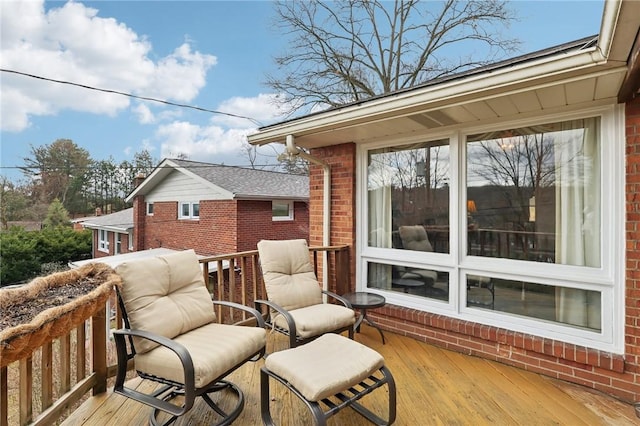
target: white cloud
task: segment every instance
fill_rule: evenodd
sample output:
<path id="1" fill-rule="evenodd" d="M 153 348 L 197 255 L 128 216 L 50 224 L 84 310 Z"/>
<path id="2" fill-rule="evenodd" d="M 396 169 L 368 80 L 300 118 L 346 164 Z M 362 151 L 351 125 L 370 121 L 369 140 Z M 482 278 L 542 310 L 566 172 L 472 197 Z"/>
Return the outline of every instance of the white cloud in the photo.
<path id="1" fill-rule="evenodd" d="M 233 97 L 221 103 L 218 107 L 219 111 L 253 119 L 259 123 L 255 123 L 245 118 L 236 117 L 225 115 L 217 115 L 212 118 L 212 122 L 218 124 L 230 127 L 248 128 L 266 125 L 283 118 L 283 110 L 278 104 L 278 99 L 277 95 L 271 94 L 260 94 L 255 97 Z"/>
<path id="2" fill-rule="evenodd" d="M 161 141 L 161 157 L 175 157 L 183 155 L 192 160 L 217 163 L 226 162 L 225 160 L 240 153 L 241 148 L 246 140 L 246 135 L 254 129 L 225 129 L 219 126 L 203 126 L 181 121 L 177 121 L 172 123 L 160 126 L 155 136 Z"/>
<path id="3" fill-rule="evenodd" d="M 138 122 L 142 124 L 150 124 L 155 122 L 155 118 L 153 114 L 148 106 L 144 104 L 139 104 L 132 108 L 132 112 L 138 117 Z"/>
<path id="4" fill-rule="evenodd" d="M 2 30 L 0 57 L 1 67 L 59 80 L 69 81 L 95 87 L 183 102 L 192 100 L 206 84 L 205 76 L 208 69 L 217 63 L 214 56 L 192 51 L 189 43 L 184 43 L 167 56 L 156 61 L 152 60 L 152 46 L 146 39 L 115 19 L 98 17 L 98 10 L 70 1 L 45 13 L 44 2 L 40 1 L 0 1 L 0 26 Z M 1 105 L 2 115 L 2 130 L 17 132 L 29 127 L 31 116 L 53 115 L 62 110 L 71 110 L 113 116 L 130 105 L 130 99 L 124 96 L 92 91 L 64 84 L 53 83 L 3 72 Z M 139 106 L 135 112 L 141 116 Z"/>

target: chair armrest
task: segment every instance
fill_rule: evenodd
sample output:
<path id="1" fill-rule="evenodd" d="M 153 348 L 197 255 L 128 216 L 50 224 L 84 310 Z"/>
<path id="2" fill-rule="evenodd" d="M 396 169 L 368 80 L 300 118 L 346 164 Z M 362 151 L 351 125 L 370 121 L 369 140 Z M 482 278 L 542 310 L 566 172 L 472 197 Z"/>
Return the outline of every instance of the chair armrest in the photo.
<path id="1" fill-rule="evenodd" d="M 350 309 L 354 309 L 353 308 L 350 302 L 341 296 L 340 296 L 333 292 L 326 290 L 322 290 L 322 293 L 338 301 L 346 307 Z"/>
<path id="2" fill-rule="evenodd" d="M 281 306 L 274 302 L 268 300 L 258 299 L 254 301 L 257 310 L 259 310 L 260 305 L 266 305 L 276 311 L 285 318 L 289 329 L 288 331 L 291 343 L 292 343 L 291 347 L 295 346 L 297 331 L 295 322 L 293 318 L 289 312 Z M 273 327 L 274 325 L 271 318 L 266 324 Z M 270 316 L 270 310 L 269 313 Z"/>
<path id="3" fill-rule="evenodd" d="M 174 415 L 179 416 L 188 411 L 193 405 L 195 397 L 195 373 L 193 363 L 191 356 L 185 347 L 181 344 L 163 336 L 146 331 L 141 330 L 123 329 L 113 330 L 114 339 L 116 344 L 118 363 L 117 368 L 116 381 L 114 387 L 114 391 L 145 403 L 153 407 L 161 409 Z M 124 387 L 124 382 L 126 374 L 128 359 L 125 336 L 131 336 L 143 338 L 152 341 L 173 351 L 178 357 L 182 365 L 185 376 L 184 385 L 184 405 L 180 407 L 146 394 Z"/>
<path id="4" fill-rule="evenodd" d="M 257 322 L 257 326 L 261 328 L 265 328 L 265 322 L 262 316 L 258 310 L 238 303 L 227 301 L 216 300 L 212 300 L 212 303 L 215 305 L 225 306 L 233 308 L 242 310 L 247 312 L 254 316 Z"/>

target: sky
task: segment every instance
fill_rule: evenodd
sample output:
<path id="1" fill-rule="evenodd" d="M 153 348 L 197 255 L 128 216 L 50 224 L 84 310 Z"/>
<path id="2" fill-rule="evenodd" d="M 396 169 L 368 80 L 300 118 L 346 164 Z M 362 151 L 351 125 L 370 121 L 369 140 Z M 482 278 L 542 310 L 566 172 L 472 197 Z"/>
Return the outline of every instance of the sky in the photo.
<path id="1" fill-rule="evenodd" d="M 242 150 L 246 135 L 259 127 L 283 120 L 272 101 L 276 94 L 263 84 L 266 74 L 276 71 L 272 57 L 287 49 L 286 36 L 276 33 L 273 24 L 273 4 L 269 1 L 82 1 L 0 0 L 0 68 L 28 74 L 187 105 L 249 118 L 243 118 L 179 107 L 57 83 L 7 72 L 0 72 L 0 174 L 17 183 L 23 176 L 19 169 L 34 147 L 49 145 L 58 139 L 70 139 L 80 147 L 86 149 L 94 160 L 132 160 L 134 153 L 147 149 L 156 160 L 183 154 L 191 160 L 248 167 L 249 160 Z M 600 33 L 604 0 L 530 0 L 509 2 L 520 18 L 505 32 L 521 40 L 521 55 Z M 257 163 L 275 162 L 272 148 L 266 147 Z"/>

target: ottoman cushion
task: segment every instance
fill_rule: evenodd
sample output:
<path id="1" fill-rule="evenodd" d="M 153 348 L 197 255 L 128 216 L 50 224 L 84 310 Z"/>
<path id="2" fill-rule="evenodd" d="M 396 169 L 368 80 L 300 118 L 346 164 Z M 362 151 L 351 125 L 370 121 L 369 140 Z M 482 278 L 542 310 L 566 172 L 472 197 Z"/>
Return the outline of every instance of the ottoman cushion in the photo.
<path id="1" fill-rule="evenodd" d="M 340 335 L 331 333 L 324 335 L 305 345 L 271 354 L 266 359 L 265 366 L 268 370 L 286 380 L 302 394 L 307 400 L 316 402 L 346 389 L 368 377 L 384 365 L 384 359 L 379 353 L 359 343 Z"/>

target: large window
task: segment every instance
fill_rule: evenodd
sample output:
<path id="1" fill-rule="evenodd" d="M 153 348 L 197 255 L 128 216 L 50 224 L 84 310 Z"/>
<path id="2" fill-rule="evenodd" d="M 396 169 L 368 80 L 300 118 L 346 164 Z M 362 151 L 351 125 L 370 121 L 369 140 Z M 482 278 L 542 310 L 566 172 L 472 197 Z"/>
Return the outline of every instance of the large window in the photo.
<path id="1" fill-rule="evenodd" d="M 452 131 L 447 138 L 408 144 L 372 145 L 361 150 L 361 204 L 366 212 L 366 222 L 359 227 L 360 263 L 358 283 L 360 287 L 383 293 L 392 303 L 455 316 L 530 333 L 533 329 L 540 334 L 609 350 L 619 350 L 623 346 L 621 306 L 623 264 L 623 189 L 620 109 L 611 109 L 594 113 L 521 125 L 497 125 Z"/>
<path id="2" fill-rule="evenodd" d="M 368 243 L 370 247 L 417 251 L 424 253 L 449 253 L 450 179 L 450 156 L 448 139 L 377 149 L 369 151 L 367 169 L 368 213 Z M 372 287 L 420 295 L 431 298 L 447 300 L 448 288 L 448 274 L 429 269 L 411 267 L 400 264 L 391 265 L 371 264 L 368 271 Z"/>
<path id="3" fill-rule="evenodd" d="M 585 119 L 472 135 L 467 138 L 467 157 L 468 254 L 474 255 L 593 267 L 601 267 L 600 236 L 601 187 L 600 122 L 599 118 Z"/>

